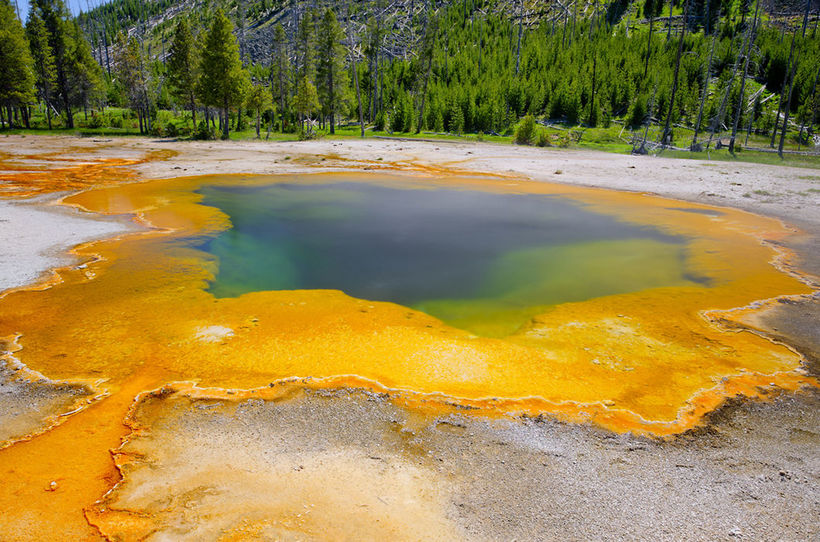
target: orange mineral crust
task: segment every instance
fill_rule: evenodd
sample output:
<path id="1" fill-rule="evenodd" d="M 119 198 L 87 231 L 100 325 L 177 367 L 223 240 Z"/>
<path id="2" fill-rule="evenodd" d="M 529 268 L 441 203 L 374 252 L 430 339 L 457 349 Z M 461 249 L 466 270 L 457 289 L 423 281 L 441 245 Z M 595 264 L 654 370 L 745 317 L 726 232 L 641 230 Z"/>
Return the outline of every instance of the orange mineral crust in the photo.
<path id="1" fill-rule="evenodd" d="M 177 154 L 172 150 L 155 151 L 131 158 L 113 157 L 108 158 L 95 156 L 103 146 L 89 148 L 78 146 L 71 146 L 51 153 L 25 154 L 12 154 L 0 151 L 0 176 L 3 182 L 0 186 L 0 196 L 24 198 L 57 192 L 86 189 L 103 185 L 112 185 L 137 180 L 136 173 L 126 167 L 154 160 L 162 160 Z"/>
<path id="2" fill-rule="evenodd" d="M 790 232 L 777 221 L 725 208 L 717 216 L 686 211 L 703 207 L 649 196 L 526 182 L 448 178 L 438 180 L 349 175 L 344 180 L 385 183 L 427 189 L 444 186 L 487 191 L 561 195 L 628 222 L 654 225 L 669 233 L 690 237 L 687 266 L 691 273 L 711 278 L 711 285 L 654 289 L 550 307 L 513 335 L 501 338 L 480 337 L 446 325 L 428 315 L 394 304 L 355 299 L 335 290 L 259 291 L 236 298 L 215 298 L 204 289 L 217 268 L 209 255 L 191 247 L 191 236 L 213 236 L 231 226 L 220 210 L 201 205 L 196 189 L 204 184 L 293 182 L 293 177 L 208 177 L 157 181 L 96 189 L 67 198 L 65 203 L 103 214 L 133 213 L 154 231 L 81 247 L 77 253 L 102 259 L 87 268 L 62 270 L 62 283 L 45 292 L 15 292 L 1 301 L 0 336 L 22 333 L 20 361 L 54 379 L 107 379 L 105 386 L 121 385 L 143 367 L 165 380 L 192 380 L 209 387 L 248 389 L 289 377 L 340 378 L 374 382 L 389 389 L 435 395 L 517 411 L 557 411 L 571 418 L 588 419 L 590 410 L 607 414 L 592 417 L 613 430 L 664 434 L 683 431 L 697 422 L 702 405 L 716 406 L 726 395 L 741 390 L 751 394 L 772 383 L 791 390 L 815 382 L 799 372 L 800 355 L 752 331 L 725 330 L 739 308 L 761 299 L 811 293 L 809 286 L 779 268 L 788 257 L 760 241 L 778 240 Z M 326 182 L 324 175 L 300 177 L 299 182 Z"/>
<path id="3" fill-rule="evenodd" d="M 294 177 L 201 177 L 115 185 L 131 179 L 126 170 L 102 181 L 110 164 L 85 164 L 70 171 L 28 172 L 12 179 L 17 197 L 112 182 L 67 198 L 62 203 L 102 214 L 130 215 L 152 229 L 78 247 L 73 252 L 86 264 L 62 269 L 50 283 L 0 296 L 0 334 L 18 362 L 54 381 L 85 385 L 95 397 L 70 416 L 54 416 L 52 429 L 0 450 L 0 506 L 4 511 L 0 529 L 2 540 L 57 539 L 85 540 L 100 537 L 89 522 L 118 537 L 149 531 L 155 519 L 119 511 L 114 522 L 95 503 L 121 478 L 110 454 L 133 429 L 125 423 L 136 397 L 174 382 L 186 381 L 191 396 L 274 399 L 273 382 L 294 379 L 303 388 L 359 387 L 390 394 L 398 404 L 425 412 L 454 405 L 484 416 L 551 414 L 567 421 L 591 422 L 615 431 L 663 436 L 686 431 L 730 396 L 765 397 L 770 389 L 794 390 L 819 383 L 801 371 L 802 356 L 739 320 L 782 296 L 803 296 L 813 292 L 804 279 L 788 268 L 790 255 L 774 244 L 792 232 L 777 221 L 730 209 L 704 214 L 707 207 L 644 195 L 503 179 L 343 174 L 344 181 L 384 183 L 422 190 L 443 187 L 499 193 L 548 194 L 570 198 L 582 205 L 624 221 L 687 237 L 686 268 L 691 275 L 709 277 L 709 285 L 659 288 L 548 307 L 511 336 L 478 336 L 401 305 L 357 299 L 331 290 L 261 291 L 234 298 L 215 298 L 205 290 L 219 263 L 193 245 L 231 227 L 222 211 L 202 205 L 196 190 L 204 185 L 294 182 Z M 433 494 L 418 510 L 419 517 L 433 512 L 440 496 Z M 326 183 L 326 175 L 298 176 L 301 183 Z M 343 461 L 328 467 L 342 479 L 350 466 Z M 150 427 L 154 415 L 148 409 L 140 422 Z M 416 482 L 406 483 L 408 495 L 417 492 Z M 373 473 L 358 472 L 363 484 Z M 389 475 L 378 483 L 396 485 Z"/>

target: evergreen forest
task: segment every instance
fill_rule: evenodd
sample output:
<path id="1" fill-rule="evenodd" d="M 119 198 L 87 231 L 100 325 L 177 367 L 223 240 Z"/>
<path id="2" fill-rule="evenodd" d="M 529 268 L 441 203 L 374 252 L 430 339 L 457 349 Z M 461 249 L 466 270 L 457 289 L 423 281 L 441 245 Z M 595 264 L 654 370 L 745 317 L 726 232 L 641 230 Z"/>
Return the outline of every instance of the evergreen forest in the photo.
<path id="1" fill-rule="evenodd" d="M 816 0 L 567 0 L 249 0 L 114 0 L 72 15 L 63 0 L 32 0 L 25 21 L 11 0 L 0 0 L 0 129 L 98 130 L 102 132 L 205 139 L 234 137 L 236 133 L 259 138 L 391 134 L 507 140 L 522 144 L 567 146 L 590 134 L 616 149 L 641 153 L 670 149 L 689 152 L 726 147 L 732 154 L 747 148 L 775 152 L 816 152 L 820 105 L 820 34 L 820 3 Z"/>

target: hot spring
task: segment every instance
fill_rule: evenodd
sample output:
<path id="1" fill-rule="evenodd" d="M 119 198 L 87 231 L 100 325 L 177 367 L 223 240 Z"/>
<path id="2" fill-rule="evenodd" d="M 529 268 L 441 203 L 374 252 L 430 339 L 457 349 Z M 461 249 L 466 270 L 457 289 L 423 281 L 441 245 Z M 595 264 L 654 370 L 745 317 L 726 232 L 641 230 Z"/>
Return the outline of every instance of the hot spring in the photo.
<path id="1" fill-rule="evenodd" d="M 686 237 L 665 233 L 659 228 L 626 223 L 561 196 L 536 194 L 498 194 L 479 190 L 435 187 L 413 188 L 388 182 L 373 184 L 329 180 L 323 184 L 205 185 L 200 190 L 206 205 L 217 207 L 229 216 L 232 227 L 200 247 L 218 258 L 218 272 L 208 289 L 216 297 L 235 297 L 249 292 L 271 290 L 337 289 L 355 298 L 392 302 L 420 310 L 451 325 L 487 336 L 507 336 L 548 306 L 658 287 L 691 286 L 708 282 L 686 269 Z"/>

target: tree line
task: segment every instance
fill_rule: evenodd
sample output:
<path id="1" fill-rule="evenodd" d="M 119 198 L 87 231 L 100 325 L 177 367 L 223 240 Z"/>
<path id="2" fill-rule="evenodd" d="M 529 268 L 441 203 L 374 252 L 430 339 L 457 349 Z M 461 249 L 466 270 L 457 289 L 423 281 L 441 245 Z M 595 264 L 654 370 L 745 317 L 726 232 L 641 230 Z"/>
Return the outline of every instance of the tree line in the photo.
<path id="1" fill-rule="evenodd" d="M 813 136 L 818 121 L 820 58 L 817 18 L 810 19 L 808 0 L 804 17 L 778 21 L 761 7 L 760 0 L 626 0 L 547 3 L 521 0 L 464 0 L 419 2 L 410 26 L 399 29 L 407 44 L 401 55 L 387 41 L 396 39 L 396 20 L 386 1 L 332 2 L 323 9 L 291 1 L 295 25 L 273 25 L 265 57 L 242 55 L 231 16 L 244 28 L 245 13 L 217 11 L 205 20 L 176 17 L 167 49 L 152 56 L 149 35 L 141 31 L 120 32 L 113 41 L 109 76 L 99 47 L 96 61 L 87 40 L 60 0 L 35 0 L 24 30 L 7 0 L 0 0 L 3 32 L 12 37 L 3 53 L 18 60 L 0 64 L 11 75 L 3 79 L 0 101 L 5 107 L 8 124 L 28 123 L 33 105 L 61 116 L 72 126 L 72 109 L 104 104 L 126 106 L 135 112 L 141 132 L 157 132 L 162 110 L 183 108 L 189 111 L 188 130 L 198 137 L 229 136 L 230 131 L 253 122 L 258 138 L 263 128 L 312 137 L 318 127 L 333 133 L 341 121 L 390 132 L 413 132 L 510 134 L 521 118 L 530 115 L 542 122 L 605 127 L 619 121 L 638 133 L 655 124 L 662 126 L 658 144 L 673 145 L 678 126 L 694 132 L 690 147 L 696 151 L 724 134 L 734 148 L 739 133 L 771 136 L 771 145 L 782 144 L 788 130 L 804 144 Z M 127 5 L 120 0 L 105 7 L 110 13 Z M 249 9 L 268 12 L 274 7 L 267 2 Z"/>
<path id="2" fill-rule="evenodd" d="M 0 0 L 0 101 L 6 112 L 5 121 L 9 126 L 20 125 L 31 126 L 32 105 L 40 105 L 51 129 L 53 114 L 63 115 L 69 128 L 74 128 L 73 110 L 80 107 L 87 117 L 90 104 L 99 102 L 104 86 L 102 69 L 94 58 L 88 42 L 79 26 L 62 1 L 44 0 L 31 0 L 28 19 L 24 28 L 9 0 Z"/>

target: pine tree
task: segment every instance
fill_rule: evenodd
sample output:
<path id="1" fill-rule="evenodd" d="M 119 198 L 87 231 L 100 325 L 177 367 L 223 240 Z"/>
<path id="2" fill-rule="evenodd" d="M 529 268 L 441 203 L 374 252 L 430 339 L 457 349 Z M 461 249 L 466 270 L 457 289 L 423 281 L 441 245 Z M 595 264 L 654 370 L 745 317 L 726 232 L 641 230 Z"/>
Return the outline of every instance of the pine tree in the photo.
<path id="1" fill-rule="evenodd" d="M 222 139 L 229 139 L 229 112 L 231 107 L 241 105 L 248 82 L 248 73 L 243 69 L 239 56 L 238 45 L 233 33 L 233 25 L 220 9 L 214 17 L 211 27 L 206 35 L 200 68 L 201 74 L 198 84 L 200 94 L 207 105 L 222 109 Z"/>
<path id="2" fill-rule="evenodd" d="M 690 0 L 684 0 L 684 24 L 679 39 L 676 57 L 674 74 L 668 112 L 666 118 L 661 140 L 661 145 L 672 145 L 671 123 L 675 104 L 675 99 L 678 87 L 680 66 L 684 40 L 686 32 L 686 21 L 688 18 L 688 9 Z"/>
<path id="3" fill-rule="evenodd" d="M 83 107 L 87 120 L 87 108 L 90 102 L 95 102 L 99 98 L 102 87 L 102 70 L 93 55 L 89 44 L 76 21 L 72 21 L 70 35 L 71 39 L 67 57 L 69 65 L 68 76 L 71 103 Z"/>
<path id="4" fill-rule="evenodd" d="M 368 60 L 370 78 L 369 85 L 369 117 L 372 122 L 376 117 L 377 113 L 383 112 L 382 94 L 383 88 L 380 77 L 381 71 L 380 65 L 381 59 L 380 50 L 384 41 L 386 32 L 382 23 L 385 9 L 385 0 L 376 0 L 373 6 L 373 12 L 368 21 L 365 54 Z M 380 118 L 384 119 L 384 113 Z"/>
<path id="5" fill-rule="evenodd" d="M 350 34 L 349 38 L 348 49 L 355 87 L 356 96 L 358 108 L 358 116 L 359 120 L 361 137 L 365 138 L 365 130 L 363 108 L 359 78 L 359 72 L 358 68 L 356 40 L 350 22 L 350 0 L 347 1 L 347 22 L 348 30 Z"/>
<path id="6" fill-rule="evenodd" d="M 252 85 L 248 91 L 245 104 L 248 109 L 254 111 L 256 116 L 256 138 L 260 139 L 260 131 L 261 113 L 272 108 L 272 96 L 269 89 L 263 85 L 258 83 Z"/>
<path id="7" fill-rule="evenodd" d="M 194 39 L 185 18 L 180 17 L 176 27 L 170 50 L 170 55 L 168 63 L 168 75 L 173 95 L 179 100 L 187 105 L 191 112 L 193 126 L 196 127 L 196 100 L 195 87 L 197 79 L 197 60 L 195 54 Z"/>
<path id="8" fill-rule="evenodd" d="M 646 78 L 648 71 L 649 60 L 651 55 L 651 45 L 652 39 L 654 18 L 660 14 L 662 6 L 662 0 L 645 0 L 644 7 L 644 14 L 649 20 L 649 30 L 646 53 L 644 76 Z"/>
<path id="9" fill-rule="evenodd" d="M 52 129 L 51 107 L 51 101 L 55 91 L 56 79 L 56 72 L 53 54 L 48 40 L 48 36 L 45 26 L 36 9 L 30 9 L 26 30 L 33 59 L 33 66 L 35 71 L 37 92 L 45 107 L 49 130 Z"/>
<path id="10" fill-rule="evenodd" d="M 301 81 L 302 78 L 307 78 L 309 82 L 315 83 L 316 73 L 316 43 L 313 12 L 308 11 L 303 14 L 298 26 L 296 38 L 296 58 L 297 80 Z"/>
<path id="11" fill-rule="evenodd" d="M 332 10 L 328 8 L 325 12 L 319 28 L 317 77 L 319 98 L 324 111 L 329 117 L 331 134 L 335 134 L 336 113 L 343 104 L 347 85 L 346 74 L 344 67 L 344 48 L 342 44 L 343 32 Z"/>
<path id="12" fill-rule="evenodd" d="M 71 42 L 69 21 L 71 16 L 63 0 L 31 0 L 30 10 L 39 10 L 39 16 L 43 21 L 49 37 L 49 42 L 55 61 L 57 88 L 57 93 L 60 99 L 63 113 L 66 117 L 66 125 L 69 129 L 74 127 L 71 98 L 71 88 L 70 83 L 71 65 L 70 58 Z"/>
<path id="13" fill-rule="evenodd" d="M 309 81 L 307 76 L 303 76 L 299 81 L 297 85 L 297 91 L 293 101 L 294 108 L 301 118 L 307 117 L 310 123 L 310 117 L 319 107 L 318 96 L 317 91 L 313 83 Z M 311 133 L 310 125 L 305 133 Z"/>
<path id="14" fill-rule="evenodd" d="M 421 102 L 416 129 L 416 134 L 420 133 L 422 126 L 428 86 L 432 69 L 436 41 L 438 33 L 438 18 L 433 14 L 428 15 L 428 19 L 420 53 L 420 60 L 425 66 L 421 91 Z M 519 40 L 519 51 L 520 49 L 520 38 Z"/>
<path id="15" fill-rule="evenodd" d="M 138 117 L 140 133 L 144 133 L 151 130 L 151 116 L 150 112 L 152 107 L 151 92 L 152 82 L 141 46 L 135 37 L 126 38 L 124 34 L 120 32 L 115 47 L 115 70 L 119 82 L 126 91 L 129 104 L 137 113 Z"/>
<path id="16" fill-rule="evenodd" d="M 9 127 L 13 124 L 12 108 L 26 105 L 34 101 L 35 96 L 34 87 L 35 80 L 32 68 L 33 63 L 23 29 L 14 9 L 7 0 L 0 0 L 0 102 L 7 110 Z"/>

